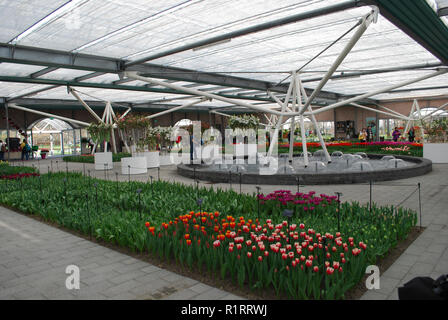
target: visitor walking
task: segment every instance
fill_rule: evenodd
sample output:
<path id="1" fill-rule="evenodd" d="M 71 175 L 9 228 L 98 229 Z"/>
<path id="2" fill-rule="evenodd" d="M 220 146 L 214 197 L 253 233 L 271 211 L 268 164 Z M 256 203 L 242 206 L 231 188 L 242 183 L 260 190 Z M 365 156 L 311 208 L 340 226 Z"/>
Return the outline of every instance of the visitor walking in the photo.
<path id="1" fill-rule="evenodd" d="M 371 142 L 372 138 L 372 130 L 370 126 L 368 126 L 366 132 L 366 140 L 367 142 Z"/>
<path id="2" fill-rule="evenodd" d="M 20 144 L 21 154 L 21 160 L 23 161 L 25 157 L 27 161 L 28 159 L 29 161 L 29 154 L 31 150 L 31 148 L 27 142 L 26 139 L 23 139 L 23 141 L 21 145 Z"/>
<path id="3" fill-rule="evenodd" d="M 408 133 L 408 136 L 409 142 L 414 142 L 415 136 L 415 132 L 413 127 L 411 127 Z"/>
<path id="4" fill-rule="evenodd" d="M 396 126 L 392 134 L 393 138 L 393 141 L 396 142 L 397 142 L 401 134 L 397 127 Z"/>
<path id="5" fill-rule="evenodd" d="M 6 150 L 6 145 L 1 139 L 0 141 L 0 161 L 4 161 L 5 160 L 4 157 Z"/>

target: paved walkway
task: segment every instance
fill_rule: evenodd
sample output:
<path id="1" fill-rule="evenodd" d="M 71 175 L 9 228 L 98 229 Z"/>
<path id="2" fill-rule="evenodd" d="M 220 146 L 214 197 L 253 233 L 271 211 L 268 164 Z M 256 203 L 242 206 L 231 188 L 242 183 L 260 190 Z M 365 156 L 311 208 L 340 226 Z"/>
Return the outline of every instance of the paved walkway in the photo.
<path id="1" fill-rule="evenodd" d="M 7 299 L 160 299 L 226 299 L 233 300 L 242 298 L 224 291 L 214 288 L 192 279 L 162 269 L 150 264 L 86 240 L 7 209 L 0 207 L 0 300 Z M 68 265 L 77 265 L 80 270 L 80 289 L 67 290 L 66 285 L 66 280 L 69 274 L 64 273 Z"/>
<path id="2" fill-rule="evenodd" d="M 421 224 L 427 228 L 419 237 L 381 277 L 381 289 L 367 292 L 361 299 L 398 299 L 397 288 L 416 276 L 430 276 L 435 278 L 444 273 L 448 273 L 448 165 L 433 165 L 433 171 L 427 175 L 413 178 L 379 183 L 373 186 L 373 201 L 379 205 L 397 205 L 416 189 L 417 183 L 421 182 L 422 218 Z M 107 172 L 94 170 L 94 164 L 69 163 L 68 167 L 61 159 L 50 160 L 24 162 L 28 165 L 34 165 L 39 167 L 42 173 L 46 173 L 50 167 L 54 171 L 73 171 L 84 172 L 102 179 L 118 179 L 122 181 L 128 181 L 128 175 L 121 175 L 120 163 L 114 163 L 114 169 Z M 302 186 L 300 191 L 307 191 L 314 190 L 318 193 L 334 194 L 336 191 L 344 193 L 342 200 L 365 203 L 369 201 L 369 185 L 355 185 Z M 178 176 L 175 166 L 165 166 L 160 169 L 160 179 L 188 184 L 193 184 L 193 180 Z M 158 173 L 157 169 L 152 169 L 146 174 L 130 176 L 132 180 L 141 181 L 149 181 L 151 175 L 156 180 Z M 418 212 L 419 207 L 418 196 L 416 192 L 412 197 L 403 203 L 403 207 L 411 208 Z M 265 193 L 280 189 L 287 189 L 296 190 L 297 186 L 269 186 L 261 185 L 261 192 Z M 215 184 L 201 181 L 200 186 L 212 188 L 230 189 L 230 185 L 219 183 Z M 256 192 L 255 185 L 242 185 L 241 192 L 252 193 Z M 232 188 L 237 191 L 241 188 L 238 184 L 233 184 Z M 0 283 L 2 283 L 2 275 L 4 271 L 0 270 Z M 3 240 L 0 246 L 0 252 L 3 252 Z"/>

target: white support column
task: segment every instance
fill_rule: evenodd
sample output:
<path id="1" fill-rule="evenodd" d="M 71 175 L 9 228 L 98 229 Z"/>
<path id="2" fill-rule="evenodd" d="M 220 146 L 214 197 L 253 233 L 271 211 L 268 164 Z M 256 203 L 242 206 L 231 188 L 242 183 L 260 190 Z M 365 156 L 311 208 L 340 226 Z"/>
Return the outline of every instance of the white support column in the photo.
<path id="1" fill-rule="evenodd" d="M 343 101 L 338 102 L 322 108 L 313 111 L 314 114 L 318 114 L 335 108 L 349 104 L 349 103 L 358 101 L 379 94 L 386 92 L 418 82 L 447 73 L 448 69 L 441 69 L 431 74 L 405 81 L 398 84 L 393 85 L 370 92 L 353 97 Z M 305 115 L 309 115 L 309 113 L 305 113 Z"/>
<path id="2" fill-rule="evenodd" d="M 132 79 L 139 80 L 188 93 L 193 95 L 209 97 L 218 100 L 245 107 L 249 109 L 255 110 L 279 116 L 283 115 L 294 116 L 302 115 L 303 112 L 296 112 L 289 114 L 283 112 L 270 109 L 265 107 L 254 105 L 233 99 L 206 92 L 180 86 L 173 83 L 169 83 L 150 78 L 143 77 L 138 75 L 137 72 L 125 72 L 126 76 Z M 328 106 L 313 111 L 312 113 L 316 114 L 342 106 L 354 102 L 379 94 L 399 88 L 411 84 L 444 74 L 448 72 L 448 69 L 441 69 L 436 72 L 397 84 L 393 85 L 370 92 L 356 96 L 347 100 L 338 102 Z M 309 111 L 303 113 L 306 116 L 310 115 Z"/>
<path id="3" fill-rule="evenodd" d="M 308 167 L 309 163 L 308 153 L 307 148 L 307 142 L 305 128 L 304 120 L 304 116 L 300 114 L 299 118 L 300 122 L 301 134 L 302 145 L 302 149 L 304 160 L 304 164 L 305 168 Z M 303 110 L 304 108 L 302 102 L 302 96 L 300 96 L 304 93 L 300 91 L 299 89 L 298 94 L 297 101 L 299 112 Z M 297 80 L 301 81 L 300 80 L 299 77 Z"/>
<path id="4" fill-rule="evenodd" d="M 291 119 L 290 129 L 289 150 L 288 156 L 289 162 L 292 162 L 293 160 L 294 137 L 295 125 L 295 116 L 289 119 Z M 296 110 L 296 108 L 298 96 L 300 97 L 300 93 L 297 89 L 297 75 L 294 71 L 292 76 L 294 80 L 295 85 L 293 89 L 293 96 L 291 110 L 293 112 L 297 111 Z"/>
<path id="5" fill-rule="evenodd" d="M 268 157 L 272 155 L 274 148 L 278 141 L 278 132 L 283 120 L 283 118 L 285 111 L 287 105 L 288 105 L 291 94 L 295 83 L 294 78 L 290 85 L 287 92 L 284 103 L 282 104 L 281 115 L 280 115 L 275 128 L 273 137 L 271 139 L 271 143 L 269 147 L 269 150 L 267 154 Z"/>
<path id="6" fill-rule="evenodd" d="M 41 115 L 48 117 L 52 117 L 58 119 L 71 123 L 75 123 L 80 125 L 83 126 L 89 126 L 89 124 L 88 123 L 72 119 L 57 115 L 52 114 L 45 112 L 39 111 L 32 109 L 27 108 L 20 106 L 17 105 L 13 103 L 9 103 L 7 108 L 13 108 L 24 111 Z"/>
<path id="7" fill-rule="evenodd" d="M 422 138 L 422 141 L 420 142 L 424 143 L 425 142 L 424 133 L 423 122 L 422 118 L 421 110 L 419 106 L 418 101 L 417 102 L 416 107 L 418 114 L 418 118 L 420 126 L 420 130 Z"/>
<path id="8" fill-rule="evenodd" d="M 370 13 L 362 18 L 361 24 L 358 28 L 355 33 L 339 55 L 325 75 L 314 90 L 305 105 L 302 113 L 307 109 L 314 99 L 319 93 L 339 66 L 356 44 L 367 29 L 370 24 L 374 19 L 376 15 Z"/>
<path id="9" fill-rule="evenodd" d="M 406 124 L 403 135 L 405 137 L 407 137 L 407 132 L 408 132 L 411 121 L 413 122 L 413 114 L 415 110 L 415 107 L 416 101 L 414 98 L 411 110 L 409 115 L 409 119 Z"/>
<path id="10" fill-rule="evenodd" d="M 166 110 L 160 112 L 146 117 L 148 119 L 156 118 L 157 117 L 185 108 L 192 106 L 205 101 L 207 100 L 211 100 L 210 98 L 206 98 L 204 97 L 194 101 L 182 105 L 180 106 L 174 107 L 170 109 Z"/>
<path id="11" fill-rule="evenodd" d="M 301 131 L 302 143 L 302 147 L 304 159 L 304 166 L 307 167 L 309 163 L 307 147 L 307 143 L 305 129 L 304 120 L 304 116 L 302 115 L 303 116 L 299 116 L 300 120 Z"/>
<path id="12" fill-rule="evenodd" d="M 352 105 L 356 107 L 370 111 L 384 114 L 392 117 L 397 118 L 408 121 L 411 119 L 408 117 L 395 112 L 393 113 L 386 112 L 379 110 L 374 109 L 369 107 L 363 106 L 356 103 L 350 103 L 350 105 Z"/>
<path id="13" fill-rule="evenodd" d="M 91 115 L 100 122 L 101 122 L 101 119 L 99 117 L 88 105 L 76 92 L 74 89 L 70 88 L 69 87 L 69 92 L 78 100 Z"/>
<path id="14" fill-rule="evenodd" d="M 318 125 L 318 123 L 313 113 L 313 111 L 311 105 L 308 105 L 308 109 L 310 113 L 310 117 L 314 127 L 315 127 L 321 146 L 324 152 L 327 163 L 331 163 L 331 158 L 328 151 Z M 300 89 L 305 99 L 305 101 L 309 101 L 305 90 L 299 77 L 298 78 Z"/>

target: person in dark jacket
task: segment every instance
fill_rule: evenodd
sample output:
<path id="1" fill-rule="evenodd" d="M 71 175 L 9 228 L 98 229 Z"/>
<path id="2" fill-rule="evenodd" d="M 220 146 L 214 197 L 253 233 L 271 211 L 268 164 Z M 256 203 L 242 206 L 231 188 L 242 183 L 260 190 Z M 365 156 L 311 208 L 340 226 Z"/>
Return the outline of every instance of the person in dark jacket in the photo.
<path id="1" fill-rule="evenodd" d="M 393 138 L 393 141 L 396 142 L 397 142 L 401 134 L 397 127 L 396 126 L 392 134 Z"/>

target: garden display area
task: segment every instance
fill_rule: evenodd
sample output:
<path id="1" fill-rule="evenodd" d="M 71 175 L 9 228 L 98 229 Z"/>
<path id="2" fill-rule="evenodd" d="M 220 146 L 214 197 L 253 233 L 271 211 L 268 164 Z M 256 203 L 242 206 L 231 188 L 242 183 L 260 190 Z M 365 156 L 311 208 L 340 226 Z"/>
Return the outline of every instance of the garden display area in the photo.
<path id="1" fill-rule="evenodd" d="M 206 276 L 211 279 L 230 282 L 261 297 L 265 294 L 279 298 L 300 299 L 344 299 L 347 293 L 357 285 L 363 277 L 367 266 L 374 264 L 407 237 L 417 222 L 417 212 L 402 208 L 370 206 L 357 203 L 339 202 L 336 196 L 309 192 L 303 193 L 286 190 L 278 190 L 269 194 L 241 194 L 234 191 L 214 190 L 161 181 L 147 182 L 125 182 L 101 180 L 84 176 L 80 173 L 51 173 L 40 175 L 32 168 L 12 167 L 3 163 L 0 167 L 2 173 L 0 203 L 3 205 L 104 242 L 172 264 L 189 272 Z M 10 174 L 26 173 L 35 173 L 26 177 L 4 178 Z"/>

